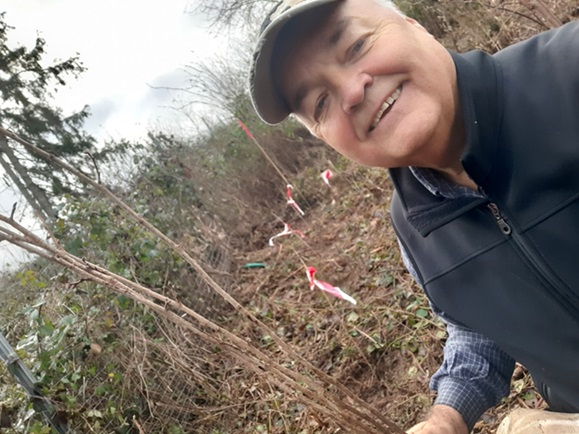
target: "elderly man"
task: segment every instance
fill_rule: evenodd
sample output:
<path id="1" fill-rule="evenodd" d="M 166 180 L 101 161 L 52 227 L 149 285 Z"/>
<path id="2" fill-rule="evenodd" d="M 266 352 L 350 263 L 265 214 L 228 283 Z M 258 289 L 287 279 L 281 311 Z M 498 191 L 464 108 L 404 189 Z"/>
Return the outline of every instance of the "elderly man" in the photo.
<path id="1" fill-rule="evenodd" d="M 477 51 L 461 55 L 446 50 L 416 21 L 402 15 L 390 2 L 375 0 L 296 0 L 279 3 L 265 22 L 255 52 L 251 73 L 251 94 L 256 111 L 265 122 L 275 125 L 293 113 L 311 132 L 345 156 L 362 164 L 388 168 L 396 190 L 392 202 L 391 215 L 407 267 L 426 293 L 434 309 L 448 325 L 443 365 L 430 382 L 438 396 L 427 420 L 412 428 L 411 433 L 468 433 L 482 413 L 506 395 L 516 359 L 532 373 L 536 386 L 553 412 L 518 413 L 504 423 L 503 432 L 579 432 L 579 310 L 579 24 L 572 23 L 513 46 L 492 56 Z"/>

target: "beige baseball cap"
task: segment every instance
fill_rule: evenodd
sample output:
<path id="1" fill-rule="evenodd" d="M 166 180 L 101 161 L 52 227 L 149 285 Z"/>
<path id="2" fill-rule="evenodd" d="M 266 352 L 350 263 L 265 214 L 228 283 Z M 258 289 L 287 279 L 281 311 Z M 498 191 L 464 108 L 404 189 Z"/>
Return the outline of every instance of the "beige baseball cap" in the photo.
<path id="1" fill-rule="evenodd" d="M 278 3 L 264 20 L 252 59 L 250 73 L 250 94 L 254 108 L 263 121 L 272 125 L 282 122 L 291 112 L 285 100 L 278 89 L 272 74 L 272 61 L 274 57 L 274 50 L 278 41 L 278 37 L 281 30 L 289 21 L 301 16 L 305 13 L 324 5 L 336 2 L 341 0 L 283 0 Z"/>

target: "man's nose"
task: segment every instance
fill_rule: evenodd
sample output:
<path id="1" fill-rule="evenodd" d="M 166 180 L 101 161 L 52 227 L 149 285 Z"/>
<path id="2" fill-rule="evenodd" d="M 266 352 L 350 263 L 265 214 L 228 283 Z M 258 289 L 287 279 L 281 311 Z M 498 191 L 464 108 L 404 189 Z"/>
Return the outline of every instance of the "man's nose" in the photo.
<path id="1" fill-rule="evenodd" d="M 366 94 L 367 87 L 371 85 L 373 81 L 372 76 L 366 73 L 362 73 L 358 72 L 359 73 L 346 75 L 346 74 L 342 77 L 340 89 L 342 101 L 342 108 L 346 113 L 351 114 L 358 105 L 364 101 Z"/>

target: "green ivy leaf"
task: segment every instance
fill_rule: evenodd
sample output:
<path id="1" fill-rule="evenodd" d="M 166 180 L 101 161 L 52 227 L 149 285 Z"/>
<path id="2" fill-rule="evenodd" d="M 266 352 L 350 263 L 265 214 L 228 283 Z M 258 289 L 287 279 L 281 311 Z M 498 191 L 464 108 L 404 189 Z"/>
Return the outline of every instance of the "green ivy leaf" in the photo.
<path id="1" fill-rule="evenodd" d="M 428 311 L 424 309 L 419 309 L 415 311 L 416 316 L 417 316 L 421 318 L 426 318 L 428 315 Z"/>

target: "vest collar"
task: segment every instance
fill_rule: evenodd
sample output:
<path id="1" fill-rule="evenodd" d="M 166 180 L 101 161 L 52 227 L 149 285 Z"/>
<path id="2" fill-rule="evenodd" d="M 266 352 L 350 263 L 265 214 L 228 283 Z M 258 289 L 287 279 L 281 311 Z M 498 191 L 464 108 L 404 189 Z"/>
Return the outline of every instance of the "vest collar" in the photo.
<path id="1" fill-rule="evenodd" d="M 463 111 L 467 143 L 461 157 L 461 161 L 470 177 L 485 190 L 492 172 L 498 147 L 499 132 L 502 119 L 502 107 L 499 103 L 502 99 L 502 89 L 500 77 L 500 69 L 491 56 L 480 51 L 474 51 L 463 54 L 451 53 L 456 68 L 461 107 Z"/>

